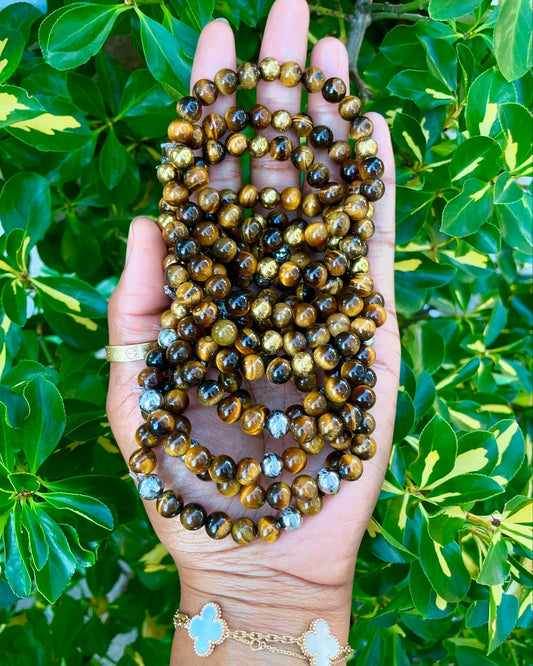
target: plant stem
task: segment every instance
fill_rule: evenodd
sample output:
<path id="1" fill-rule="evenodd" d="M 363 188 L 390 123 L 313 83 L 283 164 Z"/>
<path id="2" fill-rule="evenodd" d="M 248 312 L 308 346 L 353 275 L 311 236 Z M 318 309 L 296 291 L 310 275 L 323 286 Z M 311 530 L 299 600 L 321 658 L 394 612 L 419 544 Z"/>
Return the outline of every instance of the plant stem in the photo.
<path id="1" fill-rule="evenodd" d="M 389 19 L 393 19 L 412 20 L 416 21 L 420 20 L 425 21 L 429 21 L 429 17 L 420 14 L 414 13 L 407 13 L 399 14 L 395 12 L 378 12 L 372 15 L 374 20 Z"/>
<path id="2" fill-rule="evenodd" d="M 348 18 L 348 16 L 342 12 L 324 7 L 319 5 L 309 5 L 310 12 L 312 11 L 323 14 L 323 15 L 344 20 Z"/>
<path id="3" fill-rule="evenodd" d="M 342 42 L 342 43 L 346 45 L 347 41 L 347 36 L 345 22 L 345 18 L 343 14 L 343 18 L 339 18 L 339 37 Z M 340 12 L 342 9 L 341 0 L 338 0 L 337 5 Z"/>
<path id="4" fill-rule="evenodd" d="M 372 22 L 372 15 L 370 12 L 370 6 L 373 0 L 356 0 L 353 14 L 350 18 L 350 32 L 347 44 L 347 49 L 349 58 L 350 72 L 358 87 L 360 96 L 365 100 L 371 97 L 370 92 L 364 83 L 359 74 L 357 65 L 359 54 L 366 30 Z"/>

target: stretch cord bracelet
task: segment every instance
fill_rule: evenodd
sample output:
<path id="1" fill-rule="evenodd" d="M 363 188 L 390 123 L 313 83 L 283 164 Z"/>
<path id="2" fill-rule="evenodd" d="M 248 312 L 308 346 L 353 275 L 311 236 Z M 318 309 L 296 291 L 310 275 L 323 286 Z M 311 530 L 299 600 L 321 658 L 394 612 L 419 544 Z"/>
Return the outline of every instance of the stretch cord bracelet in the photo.
<path id="1" fill-rule="evenodd" d="M 345 660 L 353 651 L 349 645 L 341 646 L 332 634 L 326 620 L 316 619 L 312 621 L 307 631 L 297 637 L 267 633 L 238 630 L 230 630 L 222 615 L 221 607 L 213 601 L 205 604 L 199 614 L 191 617 L 179 610 L 174 614 L 173 621 L 175 628 L 185 628 L 194 643 L 194 653 L 200 657 L 208 657 L 218 645 L 229 639 L 248 645 L 253 651 L 265 650 L 270 652 L 289 656 L 306 661 L 313 666 L 328 666 Z M 297 647 L 300 652 L 280 647 L 276 644 Z"/>
<path id="2" fill-rule="evenodd" d="M 158 223 L 169 252 L 163 264 L 171 307 L 161 315 L 158 347 L 146 355 L 146 367 L 138 375 L 140 409 L 146 421 L 136 431 L 137 448 L 128 461 L 142 498 L 155 501 L 158 512 L 167 519 L 178 515 L 183 526 L 192 532 L 203 527 L 214 540 L 231 535 L 238 544 L 249 544 L 258 536 L 268 543 L 277 540 L 282 530 L 298 530 L 305 516 L 319 513 L 325 496 L 337 494 L 343 481 L 356 481 L 364 471 L 362 462 L 375 455 L 374 418 L 369 412 L 375 402 L 374 333 L 386 320 L 383 297 L 375 291 L 369 269 L 367 240 L 374 234 L 374 204 L 384 193 L 382 161 L 378 158 L 371 119 L 361 114 L 361 100 L 348 94 L 341 78 L 326 79 L 321 69 L 265 58 L 259 65 L 244 63 L 237 72 L 222 68 L 211 81 L 203 78 L 193 86 L 193 94 L 177 102 L 178 119 L 170 123 L 157 176 L 164 185 Z M 309 94 L 320 93 L 349 125 L 350 141 L 336 140 L 330 128 L 316 124 L 308 114 L 269 109 L 258 103 L 248 110 L 238 105 L 229 106 L 224 115 L 203 112 L 220 96 L 254 88 L 258 82 L 279 80 L 289 88 L 300 83 Z M 285 436 L 293 438 L 292 446 L 266 452 L 260 460 L 249 455 L 237 460 L 222 452 L 215 453 L 192 436 L 192 425 L 186 414 L 191 389 L 200 405 L 215 408 L 221 423 L 238 425 L 246 435 L 272 438 L 272 450 Z M 209 187 L 210 170 L 229 156 L 239 158 L 248 151 L 253 161 L 262 157 L 291 163 L 312 190 L 304 196 L 298 188 L 276 189 L 245 184 L 237 191 Z M 264 514 L 255 522 L 246 516 L 233 520 L 223 511 L 208 512 L 198 501 L 185 503 L 179 491 L 164 487 L 163 479 L 155 472 L 159 451 L 183 463 L 184 468 L 204 481 L 214 481 L 221 496 L 238 497 L 244 510 L 268 506 L 278 514 Z M 292 380 L 303 401 L 278 410 L 254 401 L 241 382 L 253 382 L 265 377 L 274 388 Z M 326 451 L 324 464 L 315 475 L 303 473 L 309 457 Z M 314 161 L 322 150 L 338 168 L 338 183 L 326 165 Z M 281 133 L 270 140 L 259 132 L 269 127 Z"/>

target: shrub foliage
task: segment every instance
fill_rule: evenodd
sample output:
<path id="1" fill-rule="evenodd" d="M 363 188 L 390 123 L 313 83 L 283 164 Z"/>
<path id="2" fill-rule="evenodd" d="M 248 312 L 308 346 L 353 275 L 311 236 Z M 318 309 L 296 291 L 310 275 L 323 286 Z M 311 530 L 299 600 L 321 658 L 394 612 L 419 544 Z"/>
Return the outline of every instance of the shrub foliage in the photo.
<path id="1" fill-rule="evenodd" d="M 369 24 L 359 53 L 352 49 L 352 72 L 369 107 L 384 114 L 390 123 L 397 158 L 398 200 L 396 277 L 403 360 L 393 454 L 381 496 L 362 546 L 354 588 L 352 643 L 357 663 L 489 665 L 529 663 L 531 614 L 531 435 L 527 425 L 531 412 L 530 302 L 531 196 L 531 12 L 530 0 L 415 0 L 404 4 L 340 1 L 311 6 L 310 45 L 326 34 L 352 39 L 366 12 Z M 239 59 L 256 59 L 269 0 L 191 0 L 64 3 L 52 0 L 43 15 L 45 2 L 4 3 L 0 16 L 0 158 L 1 162 L 0 319 L 0 649 L 2 664 L 162 664 L 168 661 L 171 639 L 169 621 L 179 594 L 174 566 L 147 523 L 110 432 L 104 411 L 107 371 L 101 351 L 106 341 L 106 302 L 121 269 L 129 221 L 135 214 L 155 214 L 160 190 L 153 173 L 176 97 L 186 91 L 199 30 L 213 16 L 226 16 L 236 31 Z M 116 645 L 118 634 L 127 634 L 126 648 Z"/>

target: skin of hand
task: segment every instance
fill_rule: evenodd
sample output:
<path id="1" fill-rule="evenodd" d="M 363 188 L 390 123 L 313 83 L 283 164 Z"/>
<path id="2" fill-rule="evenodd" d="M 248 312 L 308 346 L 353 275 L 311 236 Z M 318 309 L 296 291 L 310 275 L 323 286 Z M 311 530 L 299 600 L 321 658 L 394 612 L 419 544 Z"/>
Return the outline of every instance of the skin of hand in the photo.
<path id="1" fill-rule="evenodd" d="M 347 642 L 353 578 L 358 549 L 379 494 L 388 461 L 393 431 L 400 362 L 400 347 L 394 305 L 394 164 L 388 127 L 381 116 L 369 112 L 375 128 L 374 133 L 385 168 L 385 196 L 375 204 L 375 234 L 369 241 L 370 274 L 385 299 L 388 318 L 375 335 L 377 387 L 377 401 L 372 411 L 377 423 L 373 436 L 379 446 L 375 457 L 365 462 L 363 476 L 354 483 L 344 482 L 337 496 L 325 499 L 321 513 L 306 518 L 298 532 L 284 533 L 271 545 L 258 539 L 249 546 L 238 546 L 230 537 L 216 542 L 203 532 L 186 532 L 178 518 L 166 519 L 157 514 L 154 501 L 144 503 L 156 533 L 174 559 L 179 573 L 181 593 L 175 604 L 190 615 L 197 613 L 206 601 L 218 601 L 230 628 L 300 635 L 317 616 L 326 619 L 338 641 Z M 156 223 L 142 216 L 131 223 L 125 266 L 118 285 L 109 302 L 110 345 L 141 343 L 156 339 L 160 313 L 168 307 L 162 263 L 167 251 Z M 197 405 L 191 391 L 191 404 L 186 413 L 193 425 L 193 435 L 215 455 L 224 453 L 237 460 L 248 455 L 261 460 L 265 451 L 279 452 L 294 444 L 289 435 L 282 440 L 244 435 L 238 424 L 224 425 L 214 410 Z M 268 17 L 259 59 L 271 55 L 282 63 L 291 60 L 305 65 L 309 16 L 306 0 L 276 0 Z M 142 362 L 112 363 L 107 408 L 111 428 L 126 460 L 137 447 L 133 433 L 143 420 L 138 405 L 137 375 L 144 366 Z M 167 487 L 180 492 L 185 503 L 198 502 L 209 511 L 226 510 L 232 518 L 258 513 L 243 510 L 238 499 L 221 497 L 213 483 L 201 482 L 185 469 L 180 460 L 169 457 L 157 446 L 157 469 Z M 212 79 L 220 67 L 236 68 L 234 35 L 228 23 L 219 20 L 209 23 L 201 33 L 194 62 L 191 83 L 203 77 Z M 343 43 L 328 36 L 313 46 L 311 64 L 322 68 L 327 78 L 337 76 L 348 82 L 348 56 Z M 260 189 L 268 184 L 279 189 L 299 185 L 299 175 L 290 162 L 278 162 L 266 157 L 252 162 L 252 182 Z M 210 664 L 282 664 L 280 655 L 255 651 L 228 640 L 210 656 Z M 286 88 L 279 81 L 259 84 L 256 99 L 272 111 L 283 108 L 294 114 L 301 109 L 301 87 Z M 264 379 L 247 386 L 256 401 L 277 409 L 301 402 L 303 396 L 289 383 L 275 388 Z M 327 124 L 337 140 L 348 138 L 349 123 L 339 117 L 336 105 L 327 103 L 319 93 L 309 96 L 308 111 L 315 124 Z M 240 161 L 228 156 L 221 165 L 211 167 L 210 186 L 238 190 L 241 184 Z M 200 663 L 184 630 L 176 633 L 171 665 Z M 234 96 L 222 96 L 206 111 L 220 113 L 236 102 Z M 335 175 L 339 168 L 328 160 L 327 151 L 316 151 L 315 161 L 326 163 Z M 313 474 L 323 465 L 323 453 L 316 462 L 310 458 L 305 473 Z"/>

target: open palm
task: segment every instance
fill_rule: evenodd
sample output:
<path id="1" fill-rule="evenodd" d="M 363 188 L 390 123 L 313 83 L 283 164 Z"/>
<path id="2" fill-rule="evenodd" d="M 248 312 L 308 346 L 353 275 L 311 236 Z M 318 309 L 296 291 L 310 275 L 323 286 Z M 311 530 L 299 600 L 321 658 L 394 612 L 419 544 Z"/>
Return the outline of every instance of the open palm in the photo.
<path id="1" fill-rule="evenodd" d="M 182 581 L 194 581 L 195 588 L 210 593 L 210 585 L 219 585 L 237 575 L 233 583 L 239 594 L 249 594 L 243 571 L 252 579 L 279 578 L 299 584 L 301 580 L 320 586 L 350 586 L 358 547 L 376 501 L 386 469 L 392 437 L 399 369 L 399 343 L 394 307 L 393 276 L 394 232 L 394 164 L 386 121 L 376 114 L 368 114 L 374 122 L 374 134 L 385 169 L 386 194 L 376 205 L 375 223 L 376 233 L 370 241 L 368 258 L 376 287 L 385 297 L 388 319 L 376 334 L 377 401 L 373 411 L 377 424 L 373 437 L 379 446 L 375 457 L 365 463 L 363 476 L 354 483 L 344 483 L 338 495 L 324 500 L 323 510 L 316 516 L 304 517 L 304 526 L 295 533 L 285 533 L 272 545 L 258 540 L 246 547 L 237 545 L 230 537 L 214 542 L 204 532 L 188 533 L 178 519 L 166 520 L 157 513 L 153 502 L 145 505 L 156 532 L 176 562 Z M 158 227 L 148 218 L 139 218 L 132 223 L 127 261 L 119 284 L 109 304 L 110 344 L 133 344 L 156 339 L 160 313 L 168 307 L 162 263 L 167 251 Z M 261 460 L 266 451 L 278 452 L 294 444 L 289 435 L 278 441 L 267 435 L 254 437 L 244 434 L 238 424 L 225 425 L 217 418 L 216 411 L 195 404 L 191 394 L 191 405 L 186 413 L 193 425 L 193 437 L 209 448 L 213 455 L 226 454 L 236 460 L 248 456 Z M 269 16 L 259 56 L 306 63 L 308 9 L 305 0 L 276 0 Z M 133 433 L 143 420 L 137 404 L 136 377 L 144 363 L 132 362 L 112 365 L 108 402 L 109 420 L 118 443 L 126 459 L 136 447 Z M 157 448 L 158 471 L 167 488 L 178 490 L 186 502 L 199 502 L 209 511 L 224 510 L 233 518 L 255 514 L 243 511 L 237 498 L 227 499 L 218 493 L 215 484 L 201 481 L 185 470 L 181 461 L 168 456 Z M 204 77 L 211 79 L 221 67 L 236 69 L 235 42 L 230 26 L 217 20 L 206 26 L 200 37 L 193 68 L 192 82 Z M 252 182 L 260 189 L 268 185 L 280 189 L 299 185 L 299 174 L 290 163 L 264 159 L 252 163 Z M 348 58 L 343 44 L 334 38 L 324 38 L 314 46 L 310 62 L 324 70 L 326 77 L 337 76 L 348 82 Z M 301 87 L 286 88 L 279 82 L 258 84 L 257 100 L 272 110 L 286 109 L 293 114 L 301 109 Z M 290 383 L 277 388 L 263 378 L 248 387 L 256 402 L 282 409 L 303 399 Z M 315 124 L 329 125 L 336 139 L 347 139 L 349 124 L 338 116 L 336 106 L 323 100 L 321 95 L 309 95 L 308 110 Z M 238 190 L 241 184 L 240 161 L 228 158 L 219 166 L 211 167 L 210 186 Z M 234 96 L 223 96 L 208 111 L 224 114 L 225 109 L 235 103 Z M 323 464 L 324 454 L 319 454 L 315 468 L 311 457 L 306 473 L 316 472 Z M 316 160 L 328 164 L 326 150 Z"/>

